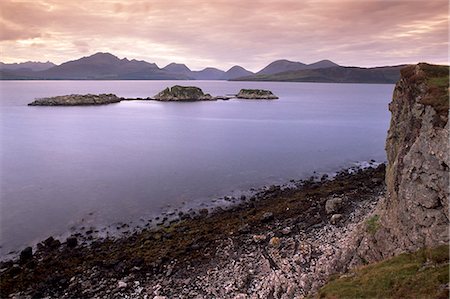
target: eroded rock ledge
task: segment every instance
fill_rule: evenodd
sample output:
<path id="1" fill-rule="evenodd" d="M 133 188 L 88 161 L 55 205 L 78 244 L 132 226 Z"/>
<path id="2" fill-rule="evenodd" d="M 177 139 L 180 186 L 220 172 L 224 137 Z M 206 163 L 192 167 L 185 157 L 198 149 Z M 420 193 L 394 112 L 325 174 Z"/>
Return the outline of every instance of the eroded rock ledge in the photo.
<path id="1" fill-rule="evenodd" d="M 76 94 L 70 94 L 72 95 L 67 95 L 51 97 L 37 99 L 31 103 L 27 104 L 30 106 L 64 106 L 101 105 L 115 103 L 119 103 L 122 99 L 113 94 L 97 94 L 99 95 L 91 94 L 82 95 Z"/>

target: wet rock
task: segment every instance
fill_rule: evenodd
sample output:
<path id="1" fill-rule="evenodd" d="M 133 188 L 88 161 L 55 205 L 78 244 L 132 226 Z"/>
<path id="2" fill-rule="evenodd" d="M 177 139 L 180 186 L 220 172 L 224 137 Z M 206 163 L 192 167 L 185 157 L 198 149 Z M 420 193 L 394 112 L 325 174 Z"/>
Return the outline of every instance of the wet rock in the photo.
<path id="1" fill-rule="evenodd" d="M 205 217 L 208 216 L 208 209 L 204 208 L 205 209 L 201 209 L 199 210 L 199 214 L 201 217 Z"/>
<path id="2" fill-rule="evenodd" d="M 73 237 L 68 237 L 66 240 L 67 247 L 72 248 L 76 247 L 78 243 L 78 242 L 77 238 L 72 236 Z"/>
<path id="3" fill-rule="evenodd" d="M 20 261 L 22 262 L 26 262 L 32 259 L 33 255 L 33 252 L 32 247 L 26 247 L 25 249 L 20 252 Z"/>
<path id="4" fill-rule="evenodd" d="M 343 201 L 342 198 L 332 198 L 328 200 L 327 199 L 325 206 L 326 213 L 329 214 L 337 213 L 340 209 L 342 206 Z"/>
<path id="5" fill-rule="evenodd" d="M 57 240 L 50 236 L 50 237 L 43 241 L 43 243 L 47 248 L 54 249 L 58 248 L 61 244 L 62 243 L 58 240 Z"/>

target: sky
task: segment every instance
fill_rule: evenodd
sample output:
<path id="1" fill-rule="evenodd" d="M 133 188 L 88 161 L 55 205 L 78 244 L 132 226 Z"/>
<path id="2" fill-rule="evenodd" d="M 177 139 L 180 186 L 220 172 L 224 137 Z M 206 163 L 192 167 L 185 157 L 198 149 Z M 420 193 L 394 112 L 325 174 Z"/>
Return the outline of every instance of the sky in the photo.
<path id="1" fill-rule="evenodd" d="M 130 1 L 108 0 L 0 0 L 0 61 L 7 63 L 29 61 L 51 61 L 58 64 L 100 52 L 109 52 L 121 58 L 137 59 L 157 63 L 161 68 L 171 62 L 184 63 L 194 70 L 210 66 L 227 69 L 234 65 L 240 65 L 255 72 L 275 60 L 282 59 L 311 63 L 324 59 L 329 59 L 341 65 L 368 67 L 423 62 L 448 64 L 449 16 L 449 0 L 138 0 Z"/>

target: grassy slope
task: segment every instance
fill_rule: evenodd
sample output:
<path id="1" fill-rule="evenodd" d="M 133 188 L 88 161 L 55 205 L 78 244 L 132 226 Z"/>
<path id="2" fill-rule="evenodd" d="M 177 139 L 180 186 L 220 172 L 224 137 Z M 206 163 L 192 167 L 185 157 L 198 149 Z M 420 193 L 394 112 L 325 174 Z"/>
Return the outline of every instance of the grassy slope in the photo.
<path id="1" fill-rule="evenodd" d="M 449 281 L 449 245 L 445 245 L 432 249 L 420 250 L 417 252 L 409 254 L 402 254 L 393 258 L 377 263 L 372 264 L 356 269 L 350 273 L 331 281 L 322 288 L 318 294 L 318 298 L 432 298 L 448 298 L 449 293 L 445 286 Z"/>

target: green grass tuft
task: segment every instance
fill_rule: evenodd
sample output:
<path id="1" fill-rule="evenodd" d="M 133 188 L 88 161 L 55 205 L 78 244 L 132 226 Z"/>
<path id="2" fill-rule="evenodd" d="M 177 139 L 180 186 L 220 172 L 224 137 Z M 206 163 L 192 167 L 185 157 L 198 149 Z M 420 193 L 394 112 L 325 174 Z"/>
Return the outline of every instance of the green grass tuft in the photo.
<path id="1" fill-rule="evenodd" d="M 411 254 L 402 254 L 390 259 L 377 263 L 367 265 L 353 271 L 352 275 L 346 275 L 345 277 L 332 280 L 321 289 L 318 294 L 319 298 L 419 298 L 448 298 L 449 268 L 449 245 L 444 245 L 431 249 L 423 249 Z"/>

